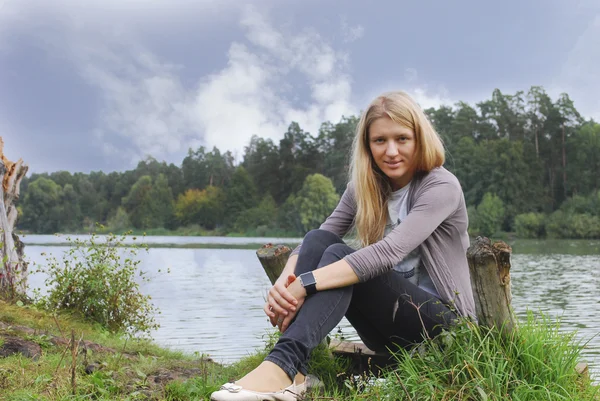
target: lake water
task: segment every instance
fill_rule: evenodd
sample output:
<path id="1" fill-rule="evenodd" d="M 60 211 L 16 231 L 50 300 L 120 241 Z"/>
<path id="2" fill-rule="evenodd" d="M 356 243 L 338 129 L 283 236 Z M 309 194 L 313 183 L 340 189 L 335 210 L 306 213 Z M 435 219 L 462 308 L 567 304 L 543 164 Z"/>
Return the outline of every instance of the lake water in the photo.
<path id="1" fill-rule="evenodd" d="M 163 312 L 157 318 L 162 327 L 152 334 L 157 343 L 174 349 L 208 354 L 217 361 L 227 363 L 241 358 L 264 344 L 264 335 L 273 330 L 262 310 L 265 295 L 270 283 L 254 252 L 260 245 L 268 242 L 294 244 L 298 240 L 269 238 L 177 237 L 148 237 L 144 241 L 152 246 L 148 252 L 140 252 L 141 267 L 153 277 L 150 283 L 142 283 L 142 291 L 152 296 L 154 304 Z M 594 379 L 600 379 L 600 254 L 600 241 L 520 241 L 513 244 L 512 268 L 511 272 L 513 304 L 519 316 L 523 316 L 527 309 L 545 312 L 551 316 L 561 317 L 563 330 L 578 330 L 578 338 L 589 341 L 584 351 L 584 359 L 589 363 Z M 51 253 L 58 257 L 66 250 L 63 237 L 29 235 L 24 238 L 27 258 L 34 263 L 44 263 L 45 258 L 41 253 Z M 345 319 L 338 328 L 349 340 L 357 340 L 356 335 Z M 42 274 L 31 274 L 29 279 L 30 289 L 44 287 Z M 252 248 L 248 249 L 232 249 L 232 247 Z M 157 273 L 168 269 L 170 273 Z"/>

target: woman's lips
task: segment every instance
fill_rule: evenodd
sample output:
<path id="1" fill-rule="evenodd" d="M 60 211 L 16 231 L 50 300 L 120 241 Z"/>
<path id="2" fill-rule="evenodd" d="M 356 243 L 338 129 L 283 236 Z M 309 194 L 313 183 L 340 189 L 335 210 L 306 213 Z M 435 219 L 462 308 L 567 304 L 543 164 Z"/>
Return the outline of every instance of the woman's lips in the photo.
<path id="1" fill-rule="evenodd" d="M 400 161 L 396 161 L 398 162 L 385 162 L 386 165 L 391 168 L 395 168 L 399 166 L 402 162 Z"/>

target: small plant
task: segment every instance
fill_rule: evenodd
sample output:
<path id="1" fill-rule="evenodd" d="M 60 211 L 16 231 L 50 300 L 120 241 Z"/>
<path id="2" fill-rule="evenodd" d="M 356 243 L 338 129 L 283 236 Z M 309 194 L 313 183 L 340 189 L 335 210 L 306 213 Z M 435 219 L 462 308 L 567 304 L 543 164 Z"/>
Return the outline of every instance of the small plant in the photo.
<path id="1" fill-rule="evenodd" d="M 149 280 L 145 272 L 139 269 L 140 261 L 135 258 L 140 249 L 147 250 L 147 246 L 133 244 L 124 248 L 125 235 L 121 236 L 108 234 L 103 241 L 95 233 L 88 240 L 66 238 L 71 246 L 60 261 L 51 255 L 46 257 L 46 265 L 38 270 L 48 275 L 45 283 L 49 289 L 46 296 L 37 295 L 37 303 L 46 309 L 52 311 L 60 310 L 73 312 L 92 322 L 97 323 L 111 332 L 121 332 L 131 334 L 147 334 L 158 326 L 154 318 L 157 310 L 150 301 L 150 297 L 141 293 L 136 278 L 145 281 Z"/>

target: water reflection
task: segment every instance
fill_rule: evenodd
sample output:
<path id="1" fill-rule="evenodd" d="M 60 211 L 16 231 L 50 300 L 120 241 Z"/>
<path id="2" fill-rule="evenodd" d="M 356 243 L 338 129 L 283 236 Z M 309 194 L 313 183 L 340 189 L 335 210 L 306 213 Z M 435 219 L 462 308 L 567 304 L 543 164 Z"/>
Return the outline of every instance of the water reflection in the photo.
<path id="1" fill-rule="evenodd" d="M 232 362 L 262 346 L 265 334 L 273 330 L 262 310 L 265 295 L 270 284 L 253 250 L 235 249 L 193 249 L 151 248 L 148 253 L 141 253 L 142 267 L 152 273 L 153 279 L 150 283 L 142 283 L 142 290 L 150 296 L 163 313 L 157 317 L 162 327 L 152 335 L 159 344 L 188 352 L 207 353 L 219 362 Z M 583 355 L 590 364 L 590 368 L 596 378 L 600 377 L 600 337 L 596 337 L 600 332 L 600 276 L 596 273 L 600 268 L 600 258 L 596 255 L 569 256 L 563 255 L 528 255 L 518 254 L 513 256 L 512 284 L 513 304 L 518 314 L 523 317 L 527 309 L 562 317 L 562 330 L 579 330 L 578 338 L 589 340 Z M 51 252 L 58 256 L 65 248 L 53 246 L 27 246 L 27 253 L 32 262 L 43 262 L 41 252 Z M 358 339 L 346 320 L 339 327 L 347 339 Z M 30 276 L 30 287 L 41 287 L 43 279 L 39 274 Z M 168 269 L 172 270 L 170 274 L 163 273 Z"/>

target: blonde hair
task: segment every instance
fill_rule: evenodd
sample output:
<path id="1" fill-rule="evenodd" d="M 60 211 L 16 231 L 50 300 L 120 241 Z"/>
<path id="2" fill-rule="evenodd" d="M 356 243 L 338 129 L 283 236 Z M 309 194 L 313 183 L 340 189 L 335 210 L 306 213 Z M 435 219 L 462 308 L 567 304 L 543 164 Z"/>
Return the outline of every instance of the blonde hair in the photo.
<path id="1" fill-rule="evenodd" d="M 353 143 L 350 171 L 350 179 L 354 184 L 357 209 L 354 225 L 358 238 L 363 247 L 376 242 L 383 238 L 387 217 L 387 200 L 391 191 L 391 185 L 387 177 L 377 166 L 373 159 L 369 144 L 369 128 L 376 119 L 386 117 L 403 126 L 412 130 L 415 134 L 416 148 L 413 168 L 415 172 L 428 172 L 435 168 L 443 165 L 445 158 L 443 143 L 421 108 L 407 93 L 399 91 L 382 94 L 376 98 L 362 114 L 358 124 Z"/>

